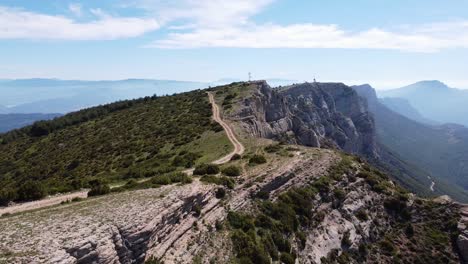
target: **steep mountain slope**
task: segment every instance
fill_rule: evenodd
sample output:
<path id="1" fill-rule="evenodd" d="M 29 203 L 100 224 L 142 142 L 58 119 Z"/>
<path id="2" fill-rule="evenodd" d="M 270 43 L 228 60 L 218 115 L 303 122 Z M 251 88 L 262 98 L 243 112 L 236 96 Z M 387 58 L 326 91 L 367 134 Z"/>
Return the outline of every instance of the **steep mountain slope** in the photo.
<path id="1" fill-rule="evenodd" d="M 399 89 L 384 91 L 379 91 L 379 97 L 397 97 L 407 99 L 423 116 L 441 123 L 456 123 L 468 126 L 468 108 L 466 102 L 468 102 L 468 90 L 464 90 L 451 88 L 444 84 L 438 81 L 422 81 Z"/>
<path id="2" fill-rule="evenodd" d="M 397 113 L 420 123 L 427 124 L 435 125 L 437 123 L 436 122 L 428 119 L 421 115 L 421 113 L 417 110 L 410 104 L 408 100 L 402 98 L 392 97 L 387 97 L 379 99 L 380 102 L 386 106 L 391 110 Z"/>
<path id="3" fill-rule="evenodd" d="M 0 133 L 2 133 L 29 125 L 35 122 L 35 121 L 52 119 L 56 117 L 60 116 L 60 114 L 0 114 Z"/>
<path id="4" fill-rule="evenodd" d="M 244 99 L 257 92 L 258 84 L 244 83 L 211 89 L 220 108 L 223 119 L 246 149 L 242 157 L 237 157 L 224 166 L 221 173 L 214 171 L 209 175 L 197 176 L 181 185 L 167 185 L 162 187 L 121 193 L 70 203 L 39 211 L 0 218 L 0 262 L 49 263 L 218 263 L 330 263 L 460 263 L 464 239 L 461 212 L 464 206 L 454 203 L 432 201 L 418 198 L 394 184 L 386 175 L 373 168 L 359 158 L 346 155 L 334 150 L 291 145 L 282 145 L 265 139 L 252 137 L 244 122 L 232 114 L 243 108 Z M 225 180 L 226 168 L 234 166 L 241 169 L 241 175 Z M 185 113 L 187 104 L 177 104 L 172 110 Z M 134 116 L 148 109 L 131 107 Z M 206 93 L 195 100 L 205 102 L 209 99 Z M 157 108 L 151 100 L 141 104 Z M 120 117 L 113 122 L 129 121 Z M 141 126 L 146 123 L 138 122 L 134 126 Z M 187 120 L 173 120 L 176 124 Z M 181 97 L 187 100 L 195 95 Z"/>
<path id="5" fill-rule="evenodd" d="M 9 113 L 66 113 L 79 110 L 88 107 L 109 103 L 120 100 L 132 99 L 155 94 L 160 95 L 179 93 L 201 88 L 209 85 L 205 83 L 176 81 L 166 80 L 132 79 L 116 81 L 83 81 L 48 79 L 21 79 L 17 80 L 8 80 L 0 83 L 0 90 L 2 93 L 0 100 L 0 105 L 10 106 L 3 110 Z"/>
<path id="6" fill-rule="evenodd" d="M 462 126 L 456 125 L 447 125 L 433 126 L 422 124 L 407 118 L 392 111 L 379 102 L 373 88 L 367 85 L 354 87 L 358 92 L 368 100 L 370 112 L 374 113 L 379 141 L 406 161 L 419 167 L 430 173 L 436 182 L 435 188 L 456 189 L 452 186 L 448 187 L 443 185 L 444 182 L 459 186 L 468 191 L 468 171 L 466 166 L 468 149 L 468 129 Z M 441 181 L 441 185 L 437 185 L 437 180 Z"/>

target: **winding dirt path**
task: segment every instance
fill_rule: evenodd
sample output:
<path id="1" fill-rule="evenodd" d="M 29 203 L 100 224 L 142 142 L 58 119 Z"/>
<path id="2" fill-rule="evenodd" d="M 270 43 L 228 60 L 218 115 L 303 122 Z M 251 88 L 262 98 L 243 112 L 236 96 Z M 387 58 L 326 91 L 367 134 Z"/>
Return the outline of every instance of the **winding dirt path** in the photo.
<path id="1" fill-rule="evenodd" d="M 0 216 L 4 214 L 11 214 L 23 212 L 52 206 L 57 205 L 63 202 L 72 200 L 74 198 L 87 198 L 87 194 L 88 190 L 78 192 L 54 196 L 41 200 L 23 203 L 15 205 L 8 207 L 0 207 Z M 242 155 L 245 149 L 244 147 L 236 137 L 233 131 L 229 125 L 223 121 L 220 115 L 219 107 L 216 103 L 212 94 L 208 93 L 210 103 L 212 103 L 213 119 L 221 125 L 225 131 L 230 141 L 234 145 L 234 150 L 227 155 L 213 162 L 215 164 L 223 164 L 229 162 L 233 155 L 237 154 Z M 185 172 L 190 175 L 193 173 L 193 168 L 186 171 Z M 113 187 L 119 187 L 118 185 Z"/>
<path id="2" fill-rule="evenodd" d="M 57 205 L 63 202 L 70 201 L 75 198 L 87 198 L 88 190 L 77 192 L 72 193 L 59 195 L 50 197 L 40 200 L 22 203 L 7 207 L 1 208 L 0 206 L 0 216 L 4 214 L 13 214 L 33 210 L 51 206 Z"/>
<path id="3" fill-rule="evenodd" d="M 234 150 L 229 154 L 213 162 L 215 164 L 223 164 L 229 162 L 234 155 L 237 154 L 242 155 L 245 150 L 244 146 L 240 142 L 235 135 L 232 129 L 228 124 L 223 121 L 220 115 L 220 112 L 219 107 L 216 103 L 214 99 L 214 97 L 212 93 L 208 93 L 210 103 L 212 104 L 213 118 L 214 120 L 222 126 L 226 133 L 229 139 L 233 145 L 234 146 Z"/>

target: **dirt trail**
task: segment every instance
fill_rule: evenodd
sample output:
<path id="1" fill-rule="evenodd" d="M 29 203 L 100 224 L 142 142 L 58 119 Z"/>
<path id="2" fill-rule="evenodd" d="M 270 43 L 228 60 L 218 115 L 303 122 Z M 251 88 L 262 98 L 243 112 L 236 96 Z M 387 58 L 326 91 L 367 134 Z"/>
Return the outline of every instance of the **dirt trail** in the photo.
<path id="1" fill-rule="evenodd" d="M 237 138 L 234 133 L 230 126 L 221 119 L 219 107 L 216 103 L 214 99 L 214 97 L 212 93 L 208 93 L 210 103 L 212 104 L 213 118 L 214 120 L 222 126 L 226 133 L 229 139 L 233 145 L 234 146 L 234 150 L 229 154 L 213 162 L 215 164 L 223 164 L 229 162 L 232 157 L 236 154 L 242 155 L 245 149 L 244 147 Z"/>
<path id="2" fill-rule="evenodd" d="M 66 201 L 70 201 L 74 198 L 87 198 L 88 190 L 78 192 L 55 196 L 51 197 L 41 200 L 29 202 L 19 204 L 8 207 L 0 208 L 0 216 L 4 214 L 11 214 L 38 209 L 55 205 L 59 204 Z"/>

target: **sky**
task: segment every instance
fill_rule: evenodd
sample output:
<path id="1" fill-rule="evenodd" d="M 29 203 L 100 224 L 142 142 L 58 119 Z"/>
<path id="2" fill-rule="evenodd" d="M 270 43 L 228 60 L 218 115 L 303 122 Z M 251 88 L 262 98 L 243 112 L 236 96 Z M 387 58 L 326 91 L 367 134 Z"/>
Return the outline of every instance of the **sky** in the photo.
<path id="1" fill-rule="evenodd" d="M 165 79 L 208 82 L 224 78 L 246 79 L 250 71 L 254 79 L 278 78 L 301 81 L 330 81 L 343 82 L 350 85 L 368 83 L 379 89 L 397 88 L 420 80 L 440 80 L 455 88 L 468 88 L 468 1 L 460 0 L 238 0 L 43 0 L 1 0 L 0 5 L 0 79 L 35 78 L 47 78 L 97 80 L 110 80 L 134 78 Z"/>

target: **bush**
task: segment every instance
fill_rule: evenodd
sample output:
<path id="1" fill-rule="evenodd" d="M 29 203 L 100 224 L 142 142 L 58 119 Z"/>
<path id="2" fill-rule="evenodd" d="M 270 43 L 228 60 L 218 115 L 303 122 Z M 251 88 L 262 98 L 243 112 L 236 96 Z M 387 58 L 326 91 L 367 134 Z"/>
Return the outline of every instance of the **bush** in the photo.
<path id="1" fill-rule="evenodd" d="M 256 235 L 252 232 L 246 233 L 240 230 L 235 230 L 232 235 L 231 239 L 233 243 L 234 249 L 238 254 L 237 255 L 240 263 L 271 264 L 270 259 L 267 253 L 264 248 L 256 239 Z"/>
<path id="2" fill-rule="evenodd" d="M 170 173 L 162 175 L 156 176 L 155 176 L 151 179 L 151 183 L 153 184 L 162 185 L 167 185 L 175 183 L 182 183 L 186 184 L 192 182 L 192 180 L 187 174 L 180 172 L 173 172 L 175 173 Z"/>
<path id="3" fill-rule="evenodd" d="M 20 186 L 20 187 L 17 192 L 17 196 L 18 200 L 23 201 L 29 201 L 36 200 L 44 198 L 47 194 L 47 193 L 43 185 L 37 182 L 29 181 L 27 181 L 27 182 Z"/>
<path id="4" fill-rule="evenodd" d="M 253 155 L 249 160 L 249 164 L 253 164 L 251 165 L 258 164 L 263 164 L 267 162 L 266 158 L 265 157 L 265 156 L 257 154 Z"/>
<path id="5" fill-rule="evenodd" d="M 366 210 L 361 208 L 362 209 L 360 209 L 356 212 L 356 216 L 359 220 L 363 221 L 367 221 L 369 218 L 367 213 Z"/>
<path id="6" fill-rule="evenodd" d="M 218 174 L 220 171 L 220 169 L 218 165 L 212 164 L 202 164 L 198 166 L 197 166 L 194 171 L 193 174 L 196 175 L 209 175 Z"/>
<path id="7" fill-rule="evenodd" d="M 393 255 L 396 250 L 396 249 L 393 243 L 389 238 L 386 238 L 380 242 L 380 245 L 384 253 L 384 254 L 389 255 Z"/>
<path id="8" fill-rule="evenodd" d="M 109 186 L 105 184 L 100 184 L 92 186 L 91 190 L 88 192 L 88 196 L 98 196 L 107 194 L 111 192 L 111 190 Z"/>
<path id="9" fill-rule="evenodd" d="M 218 199 L 222 199 L 226 196 L 226 192 L 224 188 L 218 188 L 216 192 L 216 198 Z"/>
<path id="10" fill-rule="evenodd" d="M 255 228 L 253 221 L 253 219 L 249 216 L 235 212 L 231 211 L 228 214 L 227 218 L 229 225 L 235 229 L 241 229 L 246 232 L 251 229 L 254 230 Z"/>
<path id="11" fill-rule="evenodd" d="M 352 241 L 350 239 L 350 231 L 346 231 L 343 236 L 341 242 L 342 247 L 347 248 L 348 248 L 352 245 Z"/>
<path id="12" fill-rule="evenodd" d="M 17 195 L 16 191 L 9 189 L 0 189 L 0 206 L 6 206 L 10 203 L 9 202 L 13 201 L 17 199 Z"/>
<path id="13" fill-rule="evenodd" d="M 265 191 L 260 191 L 256 193 L 255 197 L 263 200 L 268 200 L 269 198 L 269 193 Z"/>
<path id="14" fill-rule="evenodd" d="M 241 169 L 239 167 L 235 166 L 228 166 L 222 170 L 222 173 L 226 175 L 227 176 L 236 177 L 241 175 Z"/>
<path id="15" fill-rule="evenodd" d="M 236 153 L 237 154 L 235 154 L 231 157 L 230 161 L 240 160 L 242 157 L 242 156 Z"/>
<path id="16" fill-rule="evenodd" d="M 285 252 L 281 253 L 281 255 L 280 260 L 285 264 L 293 264 L 295 263 L 295 259 L 291 254 Z"/>
<path id="17" fill-rule="evenodd" d="M 279 151 L 283 149 L 282 148 L 280 144 L 273 144 L 268 146 L 267 146 L 263 149 L 268 153 L 274 153 Z"/>
<path id="18" fill-rule="evenodd" d="M 154 257 L 153 257 L 149 258 L 149 259 L 145 261 L 145 264 L 164 264 L 164 262 L 163 262 L 158 259 Z"/>
<path id="19" fill-rule="evenodd" d="M 233 189 L 235 185 L 234 181 L 230 178 L 226 177 L 219 177 L 210 175 L 206 175 L 199 179 L 203 182 L 211 183 L 228 187 L 229 189 Z"/>

